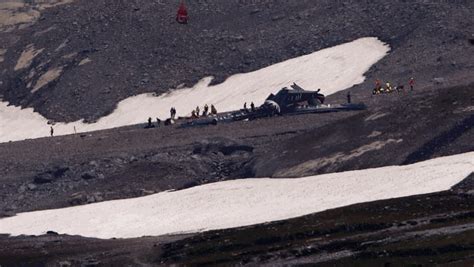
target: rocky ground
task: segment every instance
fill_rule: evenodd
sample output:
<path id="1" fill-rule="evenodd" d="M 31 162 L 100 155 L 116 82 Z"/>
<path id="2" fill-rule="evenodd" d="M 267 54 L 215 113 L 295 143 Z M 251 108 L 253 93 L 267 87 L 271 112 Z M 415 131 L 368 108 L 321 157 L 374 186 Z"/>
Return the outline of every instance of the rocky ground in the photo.
<path id="1" fill-rule="evenodd" d="M 183 129 L 179 126 L 145 129 L 140 125 L 91 133 L 0 144 L 0 178 L 2 182 L 0 212 L 5 216 L 24 211 L 62 207 L 119 198 L 139 196 L 172 189 L 179 189 L 200 184 L 230 179 L 253 177 L 302 177 L 316 174 L 412 163 L 436 157 L 457 154 L 474 150 L 474 104 L 473 85 L 436 90 L 427 90 L 372 97 L 369 92 L 365 98 L 359 99 L 370 105 L 367 111 L 287 116 L 253 121 Z"/>
<path id="2" fill-rule="evenodd" d="M 0 218 L 27 211 L 65 207 L 116 199 L 135 197 L 229 179 L 256 177 L 293 177 L 411 163 L 438 157 L 474 151 L 474 77 L 472 1 L 278 1 L 195 1 L 189 4 L 191 15 L 190 24 L 183 26 L 173 22 L 177 4 L 163 1 L 18 0 L 0 4 L 0 96 L 13 104 L 33 107 L 49 119 L 67 121 L 83 118 L 92 121 L 112 111 L 118 101 L 139 93 L 158 92 L 194 83 L 205 76 L 213 75 L 218 83 L 233 74 L 255 70 L 274 63 L 365 36 L 377 36 L 392 46 L 391 53 L 367 72 L 367 81 L 350 89 L 354 102 L 364 102 L 369 108 L 363 111 L 285 116 L 205 127 L 183 128 L 178 125 L 148 129 L 140 125 L 89 133 L 0 144 Z M 381 266 L 424 265 L 472 266 L 474 262 L 473 201 L 474 184 L 472 175 L 450 191 L 360 204 L 287 220 L 241 228 L 186 235 L 116 240 L 102 240 L 60 235 L 52 232 L 44 236 L 0 237 L 0 266 L 70 266 L 179 264 L 184 265 L 293 265 L 300 264 Z M 373 97 L 370 92 L 375 78 L 404 84 L 410 76 L 416 76 L 416 90 Z M 344 103 L 347 90 L 328 97 L 328 103 Z"/>
<path id="3" fill-rule="evenodd" d="M 392 52 L 368 72 L 368 81 L 353 90 L 372 88 L 374 79 L 390 80 L 394 84 L 405 84 L 412 75 L 420 86 L 437 84 L 441 86 L 456 85 L 462 80 L 471 79 L 474 66 L 472 20 L 473 2 L 468 0 L 446 1 L 349 1 L 236 1 L 189 1 L 190 23 L 185 26 L 174 22 L 177 5 L 174 1 L 150 1 L 146 0 L 124 1 L 96 0 L 48 1 L 54 3 L 72 2 L 45 9 L 45 1 L 32 1 L 19 8 L 0 9 L 16 15 L 35 14 L 30 23 L 19 24 L 13 29 L 4 25 L 0 30 L 0 72 L 0 95 L 12 104 L 32 107 L 50 120 L 73 121 L 83 118 L 92 121 L 111 112 L 119 101 L 136 94 L 148 92 L 162 93 L 181 86 L 191 86 L 206 76 L 215 76 L 214 83 L 219 83 L 233 74 L 252 71 L 279 62 L 362 37 L 375 36 L 391 46 Z"/>
<path id="4" fill-rule="evenodd" d="M 469 179 L 450 191 L 432 194 L 360 204 L 323 212 L 294 219 L 235 229 L 207 232 L 190 236 L 143 237 L 138 239 L 118 240 L 100 240 L 83 238 L 75 236 L 60 236 L 53 232 L 42 237 L 30 237 L 0 238 L 0 265 L 5 266 L 108 266 L 187 265 L 247 265 L 254 266 L 269 265 L 273 266 L 313 264 L 324 266 L 431 266 L 435 265 L 450 266 L 471 266 L 474 262 L 474 244 L 473 179 L 472 174 Z"/>
<path id="5" fill-rule="evenodd" d="M 368 110 L 362 111 L 277 117 L 251 121 L 192 128 L 168 127 L 145 129 L 140 125 L 73 136 L 46 138 L 1 144 L 1 216 L 11 216 L 18 212 L 63 207 L 114 199 L 140 196 L 171 189 L 178 189 L 221 180 L 251 177 L 299 177 L 308 175 L 416 162 L 436 157 L 473 151 L 474 129 L 474 104 L 473 85 L 439 89 L 424 88 L 418 91 L 372 97 L 369 92 L 359 100 L 369 104 Z M 455 190 L 435 194 L 356 205 L 277 223 L 185 236 L 147 238 L 130 240 L 91 240 L 78 237 L 58 236 L 0 238 L 6 250 L 0 250 L 0 264 L 8 266 L 19 261 L 32 264 L 55 264 L 64 261 L 74 264 L 95 261 L 113 265 L 115 261 L 137 264 L 153 263 L 204 264 L 212 263 L 233 264 L 294 263 L 317 262 L 342 265 L 349 260 L 377 265 L 388 263 L 400 264 L 407 256 L 414 263 L 428 263 L 470 262 L 474 256 L 472 240 L 472 193 L 474 189 L 471 177 Z M 328 101 L 342 101 L 335 96 Z"/>

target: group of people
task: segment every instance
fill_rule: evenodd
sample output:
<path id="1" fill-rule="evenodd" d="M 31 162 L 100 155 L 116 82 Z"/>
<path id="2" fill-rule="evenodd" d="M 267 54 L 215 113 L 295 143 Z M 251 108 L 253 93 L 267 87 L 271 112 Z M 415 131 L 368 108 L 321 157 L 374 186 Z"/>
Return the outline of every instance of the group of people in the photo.
<path id="1" fill-rule="evenodd" d="M 251 101 L 250 107 L 250 111 L 254 112 L 256 109 L 255 104 L 252 102 Z M 247 102 L 245 102 L 243 107 L 244 111 L 247 111 L 248 113 L 249 109 L 247 107 Z"/>
<path id="2" fill-rule="evenodd" d="M 210 108 L 206 103 L 203 108 L 202 113 L 200 108 L 198 105 L 191 113 L 191 117 L 189 118 L 193 118 L 193 119 L 201 117 L 206 117 L 210 115 L 217 115 L 217 110 L 215 106 L 211 104 Z M 173 120 L 175 120 L 176 116 L 176 109 L 175 107 L 171 107 L 170 112 L 170 118 Z"/>
<path id="3" fill-rule="evenodd" d="M 211 104 L 210 109 L 209 106 L 206 104 L 205 104 L 201 113 L 200 107 L 198 105 L 191 113 L 191 118 L 195 119 L 196 118 L 202 117 L 206 117 L 210 115 L 217 115 L 217 110 L 214 105 Z"/>
<path id="4" fill-rule="evenodd" d="M 373 95 L 388 93 L 396 92 L 400 92 L 404 90 L 404 85 L 402 85 L 400 84 L 394 87 L 393 87 L 389 81 L 386 81 L 385 86 L 382 86 L 382 84 L 380 80 L 378 79 L 376 79 L 375 83 L 375 87 L 373 91 Z M 413 77 L 409 79 L 408 84 L 410 88 L 411 91 L 414 91 L 415 81 Z"/>
<path id="5" fill-rule="evenodd" d="M 202 114 L 199 106 L 198 106 L 191 112 L 191 116 L 187 118 L 195 119 L 201 117 L 206 117 L 210 115 L 217 115 L 217 110 L 214 105 L 211 105 L 210 108 L 207 104 L 203 107 Z M 170 110 L 170 118 L 164 121 L 164 125 L 173 125 L 176 119 L 177 112 L 175 107 L 171 107 Z M 151 117 L 149 117 L 146 125 L 145 128 L 155 128 L 155 126 Z M 156 119 L 156 123 L 158 127 L 161 125 L 162 121 L 161 119 L 157 118 Z"/>
<path id="6" fill-rule="evenodd" d="M 155 125 L 154 125 L 151 117 L 149 117 L 148 120 L 148 122 L 146 126 L 145 125 L 145 129 L 154 128 L 155 128 Z M 170 125 L 173 124 L 173 120 L 171 118 L 166 120 L 165 120 L 164 124 L 166 125 Z M 162 122 L 162 120 L 158 118 L 156 118 L 156 122 L 158 127 L 160 127 Z"/>

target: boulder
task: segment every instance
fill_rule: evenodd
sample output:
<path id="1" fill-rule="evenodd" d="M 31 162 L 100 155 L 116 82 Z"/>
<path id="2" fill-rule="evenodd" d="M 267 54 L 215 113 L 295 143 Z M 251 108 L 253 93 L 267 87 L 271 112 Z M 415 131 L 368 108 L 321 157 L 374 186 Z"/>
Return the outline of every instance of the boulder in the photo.
<path id="1" fill-rule="evenodd" d="M 74 205 L 79 205 L 87 203 L 87 197 L 83 192 L 79 192 L 71 195 L 69 200 L 69 204 Z"/>
<path id="2" fill-rule="evenodd" d="M 30 184 L 27 184 L 27 188 L 30 190 L 33 190 L 37 188 L 38 187 L 34 184 L 32 183 L 28 183 Z"/>
<path id="3" fill-rule="evenodd" d="M 211 139 L 206 139 L 194 145 L 193 154 L 208 154 L 210 153 L 219 154 L 221 153 L 226 156 L 231 155 L 237 152 L 249 152 L 249 153 L 253 152 L 253 147 L 228 138 L 215 138 Z"/>
<path id="4" fill-rule="evenodd" d="M 98 177 L 96 173 L 92 171 L 88 171 L 90 172 L 86 172 L 81 175 L 81 178 L 85 180 L 97 179 L 96 178 Z"/>
<path id="5" fill-rule="evenodd" d="M 45 184 L 50 183 L 59 178 L 63 177 L 66 172 L 69 171 L 70 168 L 66 166 L 56 166 L 50 170 L 37 174 L 34 178 L 33 182 L 36 184 Z"/>
<path id="6" fill-rule="evenodd" d="M 37 174 L 34 178 L 33 182 L 36 184 L 45 184 L 50 183 L 54 181 L 54 177 L 51 173 L 47 172 L 45 173 Z"/>

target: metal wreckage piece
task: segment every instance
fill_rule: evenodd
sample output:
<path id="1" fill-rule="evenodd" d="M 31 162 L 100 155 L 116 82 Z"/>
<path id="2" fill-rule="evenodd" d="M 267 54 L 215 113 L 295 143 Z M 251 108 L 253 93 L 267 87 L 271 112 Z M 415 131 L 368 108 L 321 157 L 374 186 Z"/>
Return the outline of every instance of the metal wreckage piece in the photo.
<path id="1" fill-rule="evenodd" d="M 365 104 L 361 103 L 331 104 L 324 104 L 325 96 L 320 93 L 320 88 L 316 91 L 308 91 L 294 83 L 290 89 L 286 87 L 281 89 L 277 94 L 270 94 L 262 105 L 254 110 L 244 109 L 219 114 L 216 116 L 204 117 L 190 120 L 181 125 L 183 128 L 210 125 L 216 125 L 220 123 L 226 123 L 245 120 L 252 120 L 267 117 L 271 117 L 279 115 L 295 115 L 315 113 L 322 113 L 346 111 L 363 110 L 367 108 Z"/>

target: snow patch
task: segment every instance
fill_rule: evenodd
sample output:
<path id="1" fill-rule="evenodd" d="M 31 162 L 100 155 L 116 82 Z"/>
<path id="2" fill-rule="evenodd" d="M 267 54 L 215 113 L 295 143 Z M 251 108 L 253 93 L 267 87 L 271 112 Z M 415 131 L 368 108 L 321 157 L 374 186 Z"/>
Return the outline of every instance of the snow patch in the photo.
<path id="1" fill-rule="evenodd" d="M 474 112 L 474 106 L 469 106 L 467 107 L 459 108 L 452 112 L 455 114 L 466 113 Z"/>
<path id="2" fill-rule="evenodd" d="M 383 133 L 379 131 L 373 131 L 370 135 L 366 136 L 369 138 L 373 138 L 381 135 Z"/>
<path id="3" fill-rule="evenodd" d="M 58 68 L 53 68 L 49 70 L 40 77 L 37 82 L 31 93 L 33 93 L 37 91 L 46 85 L 55 80 L 61 75 L 63 68 L 64 67 L 56 67 Z"/>
<path id="4" fill-rule="evenodd" d="M 55 49 L 55 52 L 57 52 L 61 50 L 66 47 L 69 41 L 70 40 L 66 39 Z"/>
<path id="5" fill-rule="evenodd" d="M 390 114 L 386 113 L 376 113 L 374 114 L 373 114 L 366 118 L 365 121 L 373 121 L 384 117 Z"/>
<path id="6" fill-rule="evenodd" d="M 92 62 L 92 60 L 88 58 L 83 59 L 78 65 L 81 66 L 86 64 Z"/>
<path id="7" fill-rule="evenodd" d="M 358 203 L 430 193 L 447 190 L 467 177 L 474 169 L 474 152 L 435 159 L 404 166 L 391 166 L 373 169 L 327 174 L 296 179 L 246 179 L 221 182 L 199 186 L 184 190 L 171 192 L 164 192 L 140 198 L 111 201 L 68 208 L 24 213 L 0 220 L 0 233 L 15 235 L 43 235 L 49 230 L 63 234 L 78 235 L 97 238 L 131 238 L 145 236 L 153 236 L 239 227 L 292 218 Z"/>
<path id="8" fill-rule="evenodd" d="M 73 0 L 39 0 L 35 1 L 27 0 L 2 0 L 0 3 L 0 32 L 8 32 L 12 31 L 16 29 L 21 29 L 29 26 L 33 24 L 38 20 L 41 15 L 41 12 L 48 8 L 54 7 L 59 5 L 68 4 L 73 2 Z"/>
<path id="9" fill-rule="evenodd" d="M 233 75 L 221 84 L 210 86 L 213 77 L 205 77 L 193 87 L 176 90 L 157 96 L 150 94 L 144 94 L 128 98 L 120 102 L 114 112 L 92 124 L 87 124 L 82 121 L 78 121 L 70 123 L 59 123 L 54 126 L 56 135 L 73 134 L 75 129 L 79 132 L 85 132 L 106 129 L 145 122 L 148 117 L 167 118 L 171 107 L 176 107 L 178 115 L 189 115 L 194 108 L 206 104 L 214 104 L 219 112 L 233 110 L 241 108 L 244 102 L 253 102 L 257 105 L 261 104 L 270 93 L 275 93 L 283 87 L 296 83 L 309 90 L 315 90 L 321 87 L 324 94 L 329 95 L 363 82 L 365 78 L 364 74 L 370 67 L 387 54 L 390 49 L 387 45 L 376 38 L 363 38 L 343 44 L 279 63 L 253 72 Z M 0 142 L 49 136 L 48 120 L 31 109 L 22 110 L 16 107 L 10 107 L 4 102 L 0 102 Z M 31 44 L 18 61 L 17 68 L 23 68 L 30 65 L 31 60 L 43 50 L 35 50 Z M 30 125 L 26 129 L 23 125 Z"/>
<path id="10" fill-rule="evenodd" d="M 29 44 L 26 48 L 22 53 L 19 59 L 18 60 L 16 65 L 14 69 L 15 71 L 27 68 L 30 66 L 34 58 L 41 53 L 44 49 L 35 49 L 33 44 Z"/>

